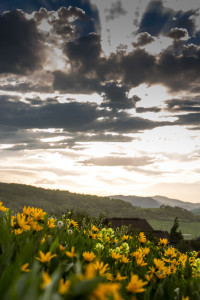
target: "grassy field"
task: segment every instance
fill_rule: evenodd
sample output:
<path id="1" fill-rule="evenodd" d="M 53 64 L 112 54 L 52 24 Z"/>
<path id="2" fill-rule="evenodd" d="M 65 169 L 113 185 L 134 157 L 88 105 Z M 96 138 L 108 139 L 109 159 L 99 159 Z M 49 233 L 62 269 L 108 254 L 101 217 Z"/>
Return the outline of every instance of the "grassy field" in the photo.
<path id="1" fill-rule="evenodd" d="M 191 234 L 191 238 L 193 239 L 199 236 L 200 236 L 200 222 L 184 222 L 180 221 L 180 229 L 183 234 Z M 149 224 L 156 230 L 162 230 L 170 232 L 174 222 L 173 221 L 169 221 L 152 219 L 148 219 Z"/>

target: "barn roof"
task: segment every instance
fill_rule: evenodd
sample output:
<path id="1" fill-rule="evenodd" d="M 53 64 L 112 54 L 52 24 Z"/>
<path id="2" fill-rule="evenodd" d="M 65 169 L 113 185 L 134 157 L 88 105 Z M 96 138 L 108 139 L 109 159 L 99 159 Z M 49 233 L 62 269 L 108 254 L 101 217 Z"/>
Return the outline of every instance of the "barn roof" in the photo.
<path id="1" fill-rule="evenodd" d="M 145 219 L 133 218 L 106 218 L 105 220 L 105 224 L 111 223 L 113 227 L 121 227 L 122 225 L 131 226 L 131 228 L 137 230 L 147 232 L 153 232 L 153 228 L 151 226 Z"/>

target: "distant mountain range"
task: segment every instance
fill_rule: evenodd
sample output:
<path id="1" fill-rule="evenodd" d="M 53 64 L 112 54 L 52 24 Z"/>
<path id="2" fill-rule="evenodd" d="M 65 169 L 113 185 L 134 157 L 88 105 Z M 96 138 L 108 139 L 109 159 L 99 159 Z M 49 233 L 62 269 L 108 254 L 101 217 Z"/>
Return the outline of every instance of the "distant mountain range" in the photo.
<path id="1" fill-rule="evenodd" d="M 144 197 L 129 195 L 131 196 L 115 195 L 114 196 L 110 196 L 111 199 L 119 199 L 130 203 L 134 206 L 137 206 L 143 208 L 158 208 L 162 205 L 168 205 L 174 207 L 180 207 L 186 209 L 195 213 L 199 213 L 200 215 L 200 203 L 195 203 L 180 201 L 182 200 L 173 199 L 166 197 L 158 195 L 151 197 Z"/>

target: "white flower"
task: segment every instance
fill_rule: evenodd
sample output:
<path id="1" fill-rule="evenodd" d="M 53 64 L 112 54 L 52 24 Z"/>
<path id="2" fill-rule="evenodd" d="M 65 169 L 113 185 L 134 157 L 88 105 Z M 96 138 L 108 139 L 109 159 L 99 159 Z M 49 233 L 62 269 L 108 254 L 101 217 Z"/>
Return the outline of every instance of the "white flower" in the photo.
<path id="1" fill-rule="evenodd" d="M 70 235 L 74 232 L 70 229 L 67 231 L 69 235 Z"/>
<path id="2" fill-rule="evenodd" d="M 62 221 L 58 221 L 56 227 L 59 229 L 61 229 L 63 226 L 64 225 Z"/>

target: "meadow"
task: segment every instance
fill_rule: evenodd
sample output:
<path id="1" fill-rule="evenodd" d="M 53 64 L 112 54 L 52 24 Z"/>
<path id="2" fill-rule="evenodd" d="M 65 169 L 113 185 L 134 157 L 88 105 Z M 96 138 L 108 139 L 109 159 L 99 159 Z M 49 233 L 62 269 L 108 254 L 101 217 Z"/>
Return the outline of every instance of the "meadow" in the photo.
<path id="1" fill-rule="evenodd" d="M 180 229 L 183 234 L 189 234 L 191 239 L 195 239 L 200 236 L 200 224 L 199 222 L 195 222 L 187 221 L 189 222 L 180 221 L 179 226 L 180 224 Z M 152 219 L 148 219 L 149 224 L 156 230 L 161 230 L 170 232 L 171 229 L 173 225 L 173 220 L 164 220 Z"/>
<path id="2" fill-rule="evenodd" d="M 14 213 L 0 202 L 0 294 L 2 300 L 46 300 L 79 299 L 104 300 L 143 299 L 147 300 L 168 299 L 187 300 L 192 299 L 196 300 L 200 299 L 200 252 L 194 252 L 182 253 L 173 246 L 165 239 L 161 239 L 156 243 L 148 240 L 143 232 L 132 235 L 128 235 L 125 227 L 114 230 L 103 226 L 100 218 L 72 218 L 70 212 L 57 219 L 48 214 L 42 209 L 35 207 L 24 207 L 21 212 Z"/>

